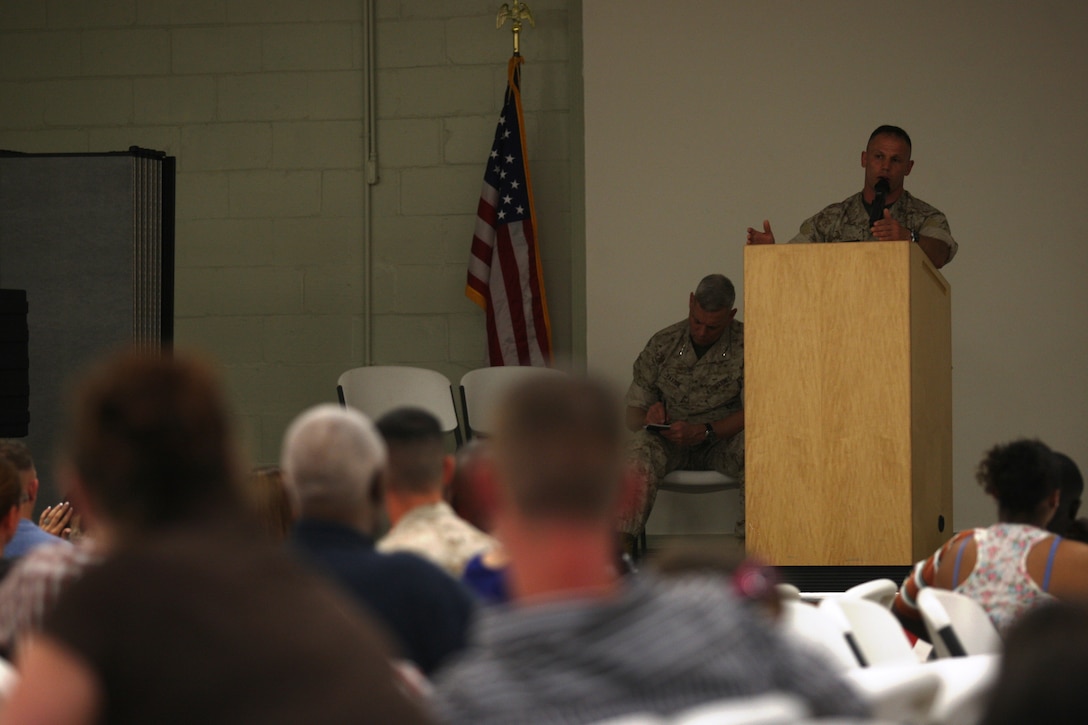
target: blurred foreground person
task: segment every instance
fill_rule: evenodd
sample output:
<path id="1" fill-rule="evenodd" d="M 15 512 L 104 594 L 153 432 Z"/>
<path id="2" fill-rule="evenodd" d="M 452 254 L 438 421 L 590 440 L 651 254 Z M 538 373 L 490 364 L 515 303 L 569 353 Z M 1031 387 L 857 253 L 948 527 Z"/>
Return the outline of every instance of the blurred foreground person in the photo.
<path id="1" fill-rule="evenodd" d="M 351 603 L 299 567 L 288 554 L 267 540 L 243 511 L 236 450 L 222 391 L 209 368 L 187 357 L 163 358 L 128 353 L 109 360 L 86 379 L 76 401 L 69 453 L 74 469 L 73 485 L 95 520 L 95 536 L 106 552 L 106 560 L 71 585 L 45 620 L 42 633 L 29 640 L 18 656 L 22 679 L 0 716 L 3 723 L 280 723 L 419 722 L 423 718 L 396 688 L 380 635 L 355 612 Z"/>
<path id="2" fill-rule="evenodd" d="M 708 701 L 780 691 L 800 695 L 816 714 L 864 714 L 865 708 L 854 693 L 814 657 L 790 647 L 754 614 L 746 610 L 717 578 L 695 577 L 666 582 L 649 576 L 621 579 L 615 567 L 616 544 L 614 525 L 623 476 L 623 435 L 619 401 L 604 388 L 587 380 L 549 379 L 533 381 L 512 391 L 502 406 L 494 444 L 496 473 L 503 490 L 495 531 L 509 554 L 510 605 L 484 610 L 470 650 L 438 674 L 433 705 L 440 719 L 450 723 L 587 723 L 644 711 L 667 715 Z"/>
<path id="3" fill-rule="evenodd" d="M 993 687 L 990 701 L 980 725 L 1022 725 L 1026 723 L 1045 723 L 1049 725 L 1079 725 L 1084 722 L 1084 678 L 1088 668 L 1088 611 L 1084 605 L 1054 602 L 1029 612 L 1010 629 L 1006 642 L 999 675 Z"/>
<path id="4" fill-rule="evenodd" d="M 287 540 L 295 519 L 295 507 L 281 472 L 278 466 L 260 466 L 250 472 L 247 483 L 248 500 L 262 528 L 273 541 L 281 543 Z"/>
<path id="5" fill-rule="evenodd" d="M 374 613 L 396 638 L 399 655 L 411 661 L 428 675 L 449 655 L 464 648 L 474 606 L 471 596 L 459 583 L 436 566 L 418 556 L 402 552 L 384 554 L 376 551 L 373 535 L 382 510 L 382 479 L 387 467 L 387 450 L 375 426 L 361 412 L 333 405 L 319 405 L 303 413 L 288 427 L 283 444 L 282 465 L 285 480 L 297 498 L 300 514 L 290 541 L 305 560 L 345 589 L 366 610 Z"/>
<path id="6" fill-rule="evenodd" d="M 494 473 L 490 441 L 476 437 L 457 452 L 454 474 L 450 485 L 452 506 L 458 514 L 484 532 L 492 533 L 498 501 L 498 491 Z M 500 543 L 496 542 L 493 546 L 471 558 L 466 564 L 460 581 L 485 605 L 504 604 L 509 600 L 506 582 L 506 568 L 508 561 L 505 551 Z"/>

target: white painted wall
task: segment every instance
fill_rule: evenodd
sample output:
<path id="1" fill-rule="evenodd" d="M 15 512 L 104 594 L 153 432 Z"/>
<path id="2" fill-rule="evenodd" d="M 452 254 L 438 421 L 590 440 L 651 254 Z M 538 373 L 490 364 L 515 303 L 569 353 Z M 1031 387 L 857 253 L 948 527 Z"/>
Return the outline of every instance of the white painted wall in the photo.
<path id="1" fill-rule="evenodd" d="M 973 469 L 987 446 L 1018 436 L 1037 436 L 1088 467 L 1088 390 L 1084 362 L 1088 352 L 1088 253 L 1080 204 L 1088 191 L 1088 58 L 1082 51 L 1088 32 L 1088 6 L 1076 2 L 994 3 L 977 0 L 875 6 L 858 0 L 743 2 L 715 0 L 594 0 L 583 7 L 585 104 L 587 353 L 589 367 L 626 385 L 632 361 L 651 332 L 684 316 L 687 294 L 704 273 L 720 270 L 741 285 L 744 229 L 769 217 L 780 239 L 790 238 L 803 218 L 861 188 L 860 154 L 870 131 L 882 122 L 903 125 L 913 137 L 915 166 L 906 188 L 945 211 L 962 250 L 945 272 L 953 287 L 955 526 L 960 528 L 992 521 L 993 507 L 974 482 Z"/>

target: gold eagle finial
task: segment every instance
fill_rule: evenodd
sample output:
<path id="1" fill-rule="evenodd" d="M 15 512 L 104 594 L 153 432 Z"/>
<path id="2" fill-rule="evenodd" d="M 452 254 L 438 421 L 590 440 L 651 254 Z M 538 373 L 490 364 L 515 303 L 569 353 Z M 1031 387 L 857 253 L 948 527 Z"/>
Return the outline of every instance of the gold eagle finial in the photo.
<path id="1" fill-rule="evenodd" d="M 500 30 L 508 19 L 512 21 L 512 26 L 514 49 L 514 54 L 519 56 L 519 37 L 523 22 L 528 22 L 530 26 L 536 27 L 530 9 L 526 3 L 516 0 L 511 4 L 503 3 L 498 12 L 496 19 L 496 28 Z"/>

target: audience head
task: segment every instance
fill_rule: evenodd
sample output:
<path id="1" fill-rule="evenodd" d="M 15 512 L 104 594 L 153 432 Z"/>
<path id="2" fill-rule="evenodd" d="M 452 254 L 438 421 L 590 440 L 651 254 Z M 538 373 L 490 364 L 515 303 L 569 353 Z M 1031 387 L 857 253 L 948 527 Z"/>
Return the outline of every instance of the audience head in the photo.
<path id="1" fill-rule="evenodd" d="M 421 496 L 440 494 L 452 472 L 453 460 L 445 451 L 443 432 L 439 421 L 430 412 L 417 408 L 404 407 L 388 412 L 375 422 L 386 445 L 388 456 L 387 470 L 383 480 L 386 492 Z"/>
<path id="2" fill-rule="evenodd" d="M 526 520 L 557 520 L 613 526 L 623 473 L 623 440 L 619 400 L 604 385 L 584 379 L 551 376 L 527 382 L 511 390 L 500 406 L 496 433 L 493 439 L 496 471 L 506 493 L 505 505 Z"/>
<path id="3" fill-rule="evenodd" d="M 239 456 L 224 394 L 217 377 L 208 364 L 184 354 L 163 355 L 130 351 L 108 358 L 86 377 L 77 393 L 69 445 L 75 484 L 81 489 L 98 524 L 111 528 L 116 533 L 138 534 L 151 533 L 165 525 L 203 518 L 218 513 L 236 514 L 240 511 Z"/>
<path id="4" fill-rule="evenodd" d="M 341 522 L 357 526 L 369 533 L 373 531 L 381 500 L 381 480 L 387 461 L 386 448 L 376 428 L 366 416 L 354 409 L 325 404 L 307 410 L 292 422 L 285 435 L 281 460 L 281 467 L 286 483 L 294 493 L 299 506 L 300 517 Z"/>
<path id="5" fill-rule="evenodd" d="M 252 470 L 249 476 L 248 498 L 260 526 L 273 541 L 281 542 L 287 539 L 295 517 L 295 507 L 278 466 L 262 466 Z"/>
<path id="6" fill-rule="evenodd" d="M 11 439 L 0 439 L 0 459 L 6 460 L 17 472 L 22 490 L 22 496 L 20 504 L 32 509 L 36 500 L 39 485 L 34 462 L 29 449 L 22 441 Z"/>
<path id="7" fill-rule="evenodd" d="M 459 516 L 482 531 L 489 532 L 493 530 L 495 513 L 498 506 L 498 485 L 495 477 L 492 445 L 489 441 L 475 438 L 457 452 L 455 469 L 450 483 L 451 505 Z"/>
<path id="8" fill-rule="evenodd" d="M 689 334 L 695 345 L 708 346 L 714 344 L 728 327 L 737 312 L 733 307 L 735 300 L 735 289 L 731 281 L 721 274 L 712 274 L 703 278 L 689 299 Z"/>
<path id="9" fill-rule="evenodd" d="M 14 536 L 21 516 L 20 507 L 23 497 L 23 485 L 18 470 L 4 457 L 0 455 L 0 552 Z"/>
<path id="10" fill-rule="evenodd" d="M 1067 602 L 1054 602 L 1028 612 L 1010 629 L 1006 638 L 1000 671 L 986 711 L 981 721 L 982 725 L 1021 725 L 1025 723 L 1046 723 L 1050 725 L 1078 724 L 1083 722 L 1083 701 L 1084 673 L 1088 671 L 1088 610 L 1085 605 Z"/>
<path id="11" fill-rule="evenodd" d="M 1084 485 L 1081 473 L 1075 462 L 1065 454 L 1053 452 L 1058 471 L 1059 483 L 1059 506 L 1048 526 L 1049 530 L 1059 534 L 1064 534 L 1075 522 L 1080 508 Z"/>
<path id="12" fill-rule="evenodd" d="M 1058 505 L 1059 488 L 1058 466 L 1052 451 L 1040 441 L 1022 439 L 1006 444 L 997 445 L 988 452 L 978 467 L 976 478 L 986 493 L 994 497 L 998 505 L 998 517 L 1002 522 L 1029 523 L 1042 527 L 1048 523 Z"/>

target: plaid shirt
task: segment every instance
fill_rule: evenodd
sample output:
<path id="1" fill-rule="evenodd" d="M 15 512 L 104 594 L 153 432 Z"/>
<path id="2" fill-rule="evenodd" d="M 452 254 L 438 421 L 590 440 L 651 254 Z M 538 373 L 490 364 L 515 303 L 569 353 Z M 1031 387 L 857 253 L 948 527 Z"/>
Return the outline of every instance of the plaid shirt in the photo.
<path id="1" fill-rule="evenodd" d="M 9 655 L 13 652 L 18 639 L 40 629 L 44 617 L 65 588 L 88 568 L 101 562 L 102 558 L 90 538 L 85 538 L 76 545 L 64 544 L 41 547 L 20 558 L 0 584 L 0 648 Z"/>
<path id="2" fill-rule="evenodd" d="M 610 599 L 552 601 L 541 604 L 492 608 L 483 612 L 471 648 L 438 673 L 432 706 L 440 721 L 448 723 L 534 723 L 589 723 L 633 713 L 671 714 L 713 700 L 781 692 L 800 696 L 816 715 L 865 716 L 866 708 L 856 694 L 815 655 L 795 648 L 750 612 L 728 590 L 720 579 L 697 577 L 665 581 L 643 575 Z"/>

